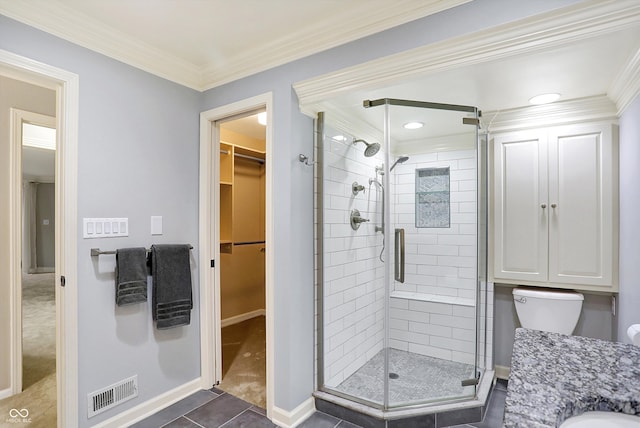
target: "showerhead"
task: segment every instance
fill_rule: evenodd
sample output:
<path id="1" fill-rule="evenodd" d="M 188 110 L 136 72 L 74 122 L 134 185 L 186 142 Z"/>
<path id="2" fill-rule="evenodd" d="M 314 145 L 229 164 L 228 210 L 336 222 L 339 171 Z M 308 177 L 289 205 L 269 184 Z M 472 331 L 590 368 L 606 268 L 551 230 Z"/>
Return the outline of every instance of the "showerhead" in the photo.
<path id="1" fill-rule="evenodd" d="M 408 156 L 401 156 L 394 162 L 390 169 L 391 172 L 397 164 L 406 162 L 409 158 Z"/>
<path id="2" fill-rule="evenodd" d="M 380 149 L 380 147 L 379 143 L 369 143 L 362 139 L 354 139 L 352 142 L 354 145 L 359 142 L 363 142 L 366 146 L 366 150 L 365 148 L 364 155 L 367 157 L 371 157 L 378 153 Z"/>

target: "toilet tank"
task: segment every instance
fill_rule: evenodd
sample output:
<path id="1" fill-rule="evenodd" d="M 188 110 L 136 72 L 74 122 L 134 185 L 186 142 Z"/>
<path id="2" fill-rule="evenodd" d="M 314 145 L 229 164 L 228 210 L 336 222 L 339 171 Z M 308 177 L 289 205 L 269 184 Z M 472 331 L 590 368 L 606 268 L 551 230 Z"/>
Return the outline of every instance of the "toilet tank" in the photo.
<path id="1" fill-rule="evenodd" d="M 518 288 L 513 288 L 513 295 L 516 311 L 522 327 L 538 330 L 560 333 L 569 335 L 572 334 L 578 321 L 583 303 L 584 297 L 581 293 L 564 291 L 548 290 L 547 289 L 541 290 Z"/>

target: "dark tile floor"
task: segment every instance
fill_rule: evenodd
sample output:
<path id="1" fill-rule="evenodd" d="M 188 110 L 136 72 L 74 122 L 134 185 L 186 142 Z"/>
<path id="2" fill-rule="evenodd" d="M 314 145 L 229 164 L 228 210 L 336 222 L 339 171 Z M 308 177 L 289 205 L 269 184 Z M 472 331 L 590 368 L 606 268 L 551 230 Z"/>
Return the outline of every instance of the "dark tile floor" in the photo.
<path id="1" fill-rule="evenodd" d="M 264 410 L 214 387 L 213 389 L 200 391 L 168 407 L 133 425 L 132 428 L 243 428 L 258 428 L 277 427 L 266 416 Z M 506 384 L 499 381 L 494 389 L 483 422 L 456 426 L 450 428 L 501 428 L 506 394 Z M 297 428 L 359 428 L 356 425 L 321 412 L 316 412 L 306 420 L 301 423 Z"/>

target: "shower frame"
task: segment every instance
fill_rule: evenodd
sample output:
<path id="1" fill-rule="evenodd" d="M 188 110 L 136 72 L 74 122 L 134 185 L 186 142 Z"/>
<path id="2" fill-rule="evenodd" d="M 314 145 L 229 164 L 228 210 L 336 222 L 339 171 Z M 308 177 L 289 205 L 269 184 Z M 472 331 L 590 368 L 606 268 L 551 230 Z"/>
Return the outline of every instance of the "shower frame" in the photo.
<path id="1" fill-rule="evenodd" d="M 481 114 L 477 107 L 388 98 L 373 100 L 363 100 L 363 108 L 370 108 L 384 106 L 384 152 L 385 156 L 384 165 L 390 165 L 390 139 L 389 106 L 401 106 L 472 113 L 475 118 L 464 118 L 462 123 L 476 126 L 477 200 L 476 270 L 477 275 L 476 282 L 475 324 L 476 334 L 475 369 L 478 374 L 478 380 L 473 398 L 478 399 L 478 386 L 487 372 L 494 373 L 485 366 L 490 359 L 487 355 L 487 265 L 487 241 L 486 237 L 487 199 L 487 138 L 481 138 L 479 131 L 479 118 Z M 325 112 L 318 112 L 315 124 L 315 132 L 316 158 L 318 165 L 316 181 L 317 190 L 316 197 L 316 247 L 317 253 L 316 286 L 317 334 L 316 343 L 317 355 L 316 362 L 317 390 L 344 399 L 382 411 L 385 416 L 388 412 L 409 409 L 414 412 L 418 409 L 425 409 L 425 413 L 434 406 L 470 400 L 466 397 L 422 403 L 413 403 L 403 406 L 389 406 L 388 364 L 389 356 L 385 354 L 384 399 L 382 405 L 356 396 L 345 393 L 333 388 L 325 386 L 324 347 L 324 221 L 324 190 L 323 179 L 325 124 Z M 384 286 L 385 294 L 384 312 L 383 347 L 386 353 L 389 348 L 389 285 L 385 274 Z M 390 206 L 382 202 L 382 218 L 390 218 Z M 479 346 L 484 346 L 484 365 L 480 360 Z M 484 336 L 481 341 L 481 326 L 484 327 Z M 481 280 L 485 285 L 482 291 Z M 485 170 L 485 177 L 480 172 Z M 479 363 L 483 365 L 480 372 Z M 483 304 L 484 310 L 480 311 Z"/>

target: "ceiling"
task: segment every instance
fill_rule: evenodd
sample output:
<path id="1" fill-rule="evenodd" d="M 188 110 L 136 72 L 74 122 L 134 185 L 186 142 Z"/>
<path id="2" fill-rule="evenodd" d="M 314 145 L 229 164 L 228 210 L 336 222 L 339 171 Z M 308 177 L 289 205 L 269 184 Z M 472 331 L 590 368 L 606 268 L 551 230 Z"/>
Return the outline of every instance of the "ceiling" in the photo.
<path id="1" fill-rule="evenodd" d="M 28 1 L 0 0 L 0 13 L 58 36 L 195 89 L 203 90 L 289 62 L 470 1 L 466 0 L 328 0 L 316 1 L 294 0 L 34 0 Z"/>
<path id="2" fill-rule="evenodd" d="M 470 0 L 334 0 L 312 1 L 290 0 L 180 0 L 34 0 L 28 1 L 0 0 L 0 13 L 187 86 L 202 90 L 425 16 L 465 3 Z M 613 2 L 584 1 L 564 14 L 581 17 L 582 11 L 605 4 L 615 18 L 603 17 L 605 28 L 582 31 L 578 26 L 569 38 L 558 29 L 556 42 L 521 48 L 439 69 L 352 90 L 324 100 L 322 107 L 371 129 L 373 134 L 379 134 L 382 127 L 380 110 L 362 108 L 363 99 L 396 98 L 475 106 L 487 114 L 527 106 L 529 97 L 546 92 L 559 92 L 562 101 L 609 95 L 623 70 L 636 62 L 640 51 L 640 21 L 637 0 L 617 0 Z M 407 141 L 423 138 L 429 132 L 444 133 L 435 126 L 445 121 L 431 120 L 431 126 L 415 133 L 396 134 Z M 395 109 L 396 121 L 420 120 L 411 109 Z M 532 25 L 528 37 L 538 28 L 543 36 L 546 29 Z M 492 118 L 485 113 L 483 122 L 490 122 Z M 498 42 L 506 44 L 512 41 L 505 39 Z M 548 14 L 550 20 L 559 14 Z M 363 67 L 377 68 L 366 63 Z"/>
<path id="3" fill-rule="evenodd" d="M 383 127 L 383 107 L 364 109 L 363 100 L 391 98 L 477 107 L 484 115 L 480 120 L 486 129 L 497 112 L 528 107 L 530 97 L 545 93 L 558 93 L 562 96 L 557 102 L 593 97 L 607 97 L 620 74 L 640 51 L 640 24 L 622 27 L 617 31 L 565 43 L 550 49 L 511 55 L 485 62 L 481 62 L 436 73 L 427 74 L 381 87 L 356 90 L 334 97 L 321 103 L 329 122 L 334 114 L 353 123 L 359 123 L 360 130 L 367 130 L 370 136 L 381 138 Z M 463 127 L 452 128 L 452 121 L 460 122 L 460 117 L 473 115 L 405 107 L 391 106 L 390 111 L 393 141 L 406 143 L 436 135 L 460 133 Z M 415 131 L 405 131 L 400 125 L 411 121 L 419 121 L 429 125 Z M 611 100 L 612 107 L 616 100 Z"/>

